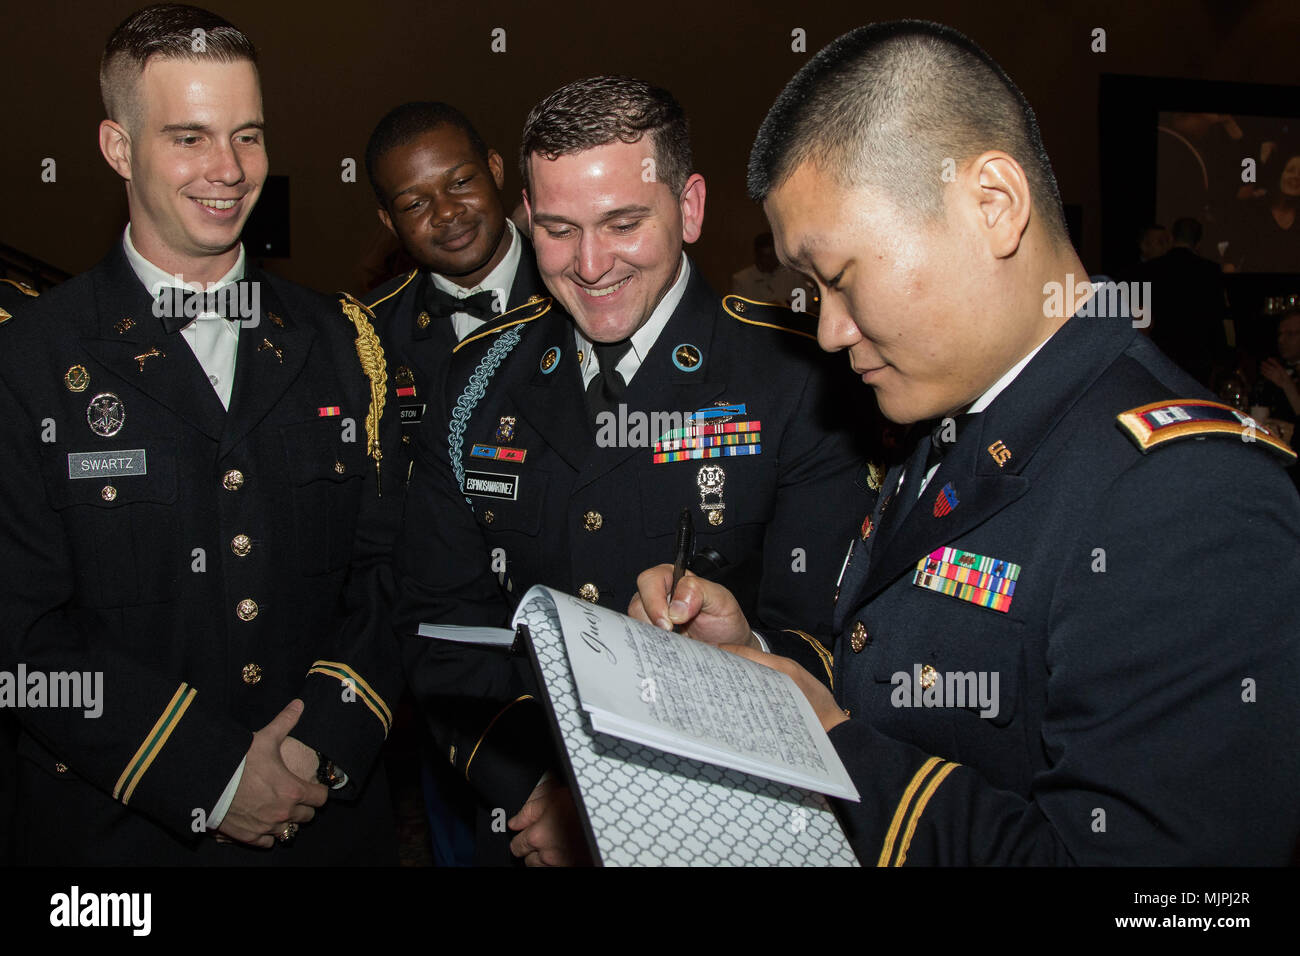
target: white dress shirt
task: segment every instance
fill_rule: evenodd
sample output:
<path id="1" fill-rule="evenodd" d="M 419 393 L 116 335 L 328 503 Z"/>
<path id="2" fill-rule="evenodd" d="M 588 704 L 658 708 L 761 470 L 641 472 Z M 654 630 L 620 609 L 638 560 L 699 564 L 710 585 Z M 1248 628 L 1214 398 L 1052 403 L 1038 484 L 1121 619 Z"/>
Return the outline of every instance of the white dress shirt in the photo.
<path id="1" fill-rule="evenodd" d="M 224 319 L 215 312 L 202 312 L 179 332 L 191 349 L 224 407 L 228 409 L 234 377 L 238 341 L 241 321 Z M 186 283 L 144 258 L 133 245 L 129 223 L 123 235 L 124 250 L 133 271 L 152 296 L 156 297 L 160 289 L 169 288 L 214 292 L 243 278 L 246 259 L 242 243 L 236 263 L 222 278 L 206 287 L 198 282 Z"/>
<path id="2" fill-rule="evenodd" d="M 497 294 L 493 306 L 503 313 L 507 303 L 521 257 L 521 239 L 513 223 L 507 218 L 506 223 L 510 245 L 500 263 L 475 287 L 467 289 L 436 273 L 429 273 L 436 288 L 457 298 L 462 299 L 486 290 L 492 290 Z M 451 320 L 458 342 L 489 321 L 463 312 L 452 313 Z"/>
<path id="3" fill-rule="evenodd" d="M 631 336 L 631 346 L 616 367 L 625 383 L 629 385 L 684 295 L 690 275 L 690 264 L 683 250 L 677 278 L 652 312 L 651 317 Z M 575 323 L 575 340 L 578 351 L 583 357 L 581 369 L 584 390 L 599 373 L 599 363 L 592 345 Z"/>

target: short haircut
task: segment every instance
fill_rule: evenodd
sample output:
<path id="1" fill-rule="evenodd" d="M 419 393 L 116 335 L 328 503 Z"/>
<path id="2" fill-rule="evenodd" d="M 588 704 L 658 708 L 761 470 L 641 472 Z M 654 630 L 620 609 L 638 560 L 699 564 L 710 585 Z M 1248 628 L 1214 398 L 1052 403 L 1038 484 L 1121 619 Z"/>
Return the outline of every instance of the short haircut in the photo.
<path id="1" fill-rule="evenodd" d="M 648 134 L 654 147 L 655 177 L 679 197 L 693 169 L 688 122 L 683 108 L 668 91 L 628 76 L 599 76 L 572 82 L 554 91 L 531 110 L 525 122 L 520 152 L 520 166 L 525 188 L 530 190 L 529 157 L 535 153 L 549 160 L 616 142 L 635 143 Z"/>
<path id="2" fill-rule="evenodd" d="M 1203 227 L 1197 219 L 1190 217 L 1182 217 L 1174 221 L 1171 232 L 1174 242 L 1193 247 L 1199 243 L 1203 233 Z"/>
<path id="3" fill-rule="evenodd" d="M 463 113 L 446 103 L 434 101 L 406 102 L 389 111 L 379 122 L 371 134 L 366 147 L 365 160 L 368 177 L 380 206 L 386 206 L 387 198 L 383 196 L 376 178 L 376 168 L 382 156 L 391 150 L 406 145 L 426 133 L 446 125 L 460 129 L 465 135 L 473 151 L 486 165 L 489 157 L 489 149 L 473 125 Z"/>
<path id="4" fill-rule="evenodd" d="M 131 131 L 140 118 L 140 106 L 136 93 L 136 85 L 148 62 L 153 59 L 208 60 L 225 63 L 244 61 L 257 65 L 257 49 L 246 35 L 223 18 L 201 8 L 179 4 L 159 4 L 144 8 L 132 14 L 114 30 L 105 47 L 100 66 L 100 84 L 103 103 L 107 117 Z"/>
<path id="5" fill-rule="evenodd" d="M 1031 107 L 1015 84 L 987 53 L 957 30 L 927 21 L 903 20 L 860 27 L 837 38 L 800 69 L 779 96 L 762 123 L 750 156 L 747 185 L 750 198 L 761 203 L 805 162 L 814 162 L 843 187 L 873 186 L 881 189 L 899 206 L 935 219 L 943 209 L 942 173 L 947 159 L 959 164 L 989 149 L 1000 149 L 1015 158 L 1027 175 L 1033 208 L 1057 240 L 1069 241 L 1057 184 Z"/>

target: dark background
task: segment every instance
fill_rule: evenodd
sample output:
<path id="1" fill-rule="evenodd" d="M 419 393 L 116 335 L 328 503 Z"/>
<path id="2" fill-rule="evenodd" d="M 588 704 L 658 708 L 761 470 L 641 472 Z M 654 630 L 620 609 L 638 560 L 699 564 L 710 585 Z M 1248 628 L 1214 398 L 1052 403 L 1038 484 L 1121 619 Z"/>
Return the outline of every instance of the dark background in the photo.
<path id="1" fill-rule="evenodd" d="M 614 71 L 637 75 L 673 90 L 691 117 L 697 167 L 708 183 L 705 231 L 693 254 L 716 286 L 750 261 L 752 236 L 766 227 L 761 211 L 744 196 L 744 167 L 756 128 L 775 95 L 806 58 L 846 29 L 874 20 L 911 16 L 940 20 L 969 34 L 1000 62 L 1035 106 L 1066 204 L 1082 206 L 1082 256 L 1092 272 L 1102 268 L 1098 92 L 1101 73 L 1291 84 L 1299 82 L 1300 5 L 1293 0 L 1040 3 L 727 2 L 556 2 L 401 0 L 363 3 L 214 0 L 209 6 L 248 33 L 260 49 L 271 172 L 289 177 L 292 256 L 267 263 L 274 271 L 320 289 L 362 288 L 365 261 L 383 240 L 363 166 L 364 143 L 375 122 L 391 106 L 409 99 L 442 99 L 462 108 L 506 159 L 508 208 L 518 199 L 517 145 L 527 110 L 552 88 L 581 76 Z M 134 0 L 10 5 L 0 34 L 5 96 L 0 174 L 4 189 L 0 241 L 74 274 L 92 266 L 121 232 L 126 212 L 123 188 L 97 151 L 96 130 L 102 115 L 97 79 L 98 59 L 110 30 L 140 4 Z M 341 182 L 341 161 L 348 156 L 358 161 L 358 182 Z M 41 162 L 48 156 L 57 160 L 57 183 L 41 182 Z M 808 53 L 791 52 L 791 30 L 805 29 Z M 1105 28 L 1107 53 L 1091 53 L 1092 29 Z M 507 52 L 491 53 L 492 29 L 506 29 Z M 1134 176 L 1151 175 L 1136 162 Z"/>

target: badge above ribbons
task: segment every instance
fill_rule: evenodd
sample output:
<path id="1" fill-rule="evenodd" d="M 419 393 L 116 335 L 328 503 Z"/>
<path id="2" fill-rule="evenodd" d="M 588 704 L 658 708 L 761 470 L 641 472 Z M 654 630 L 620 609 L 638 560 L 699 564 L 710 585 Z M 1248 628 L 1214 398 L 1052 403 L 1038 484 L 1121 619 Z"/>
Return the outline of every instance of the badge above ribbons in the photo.
<path id="1" fill-rule="evenodd" d="M 651 461 L 656 464 L 689 460 L 761 454 L 761 421 L 735 418 L 747 414 L 746 404 L 720 404 L 689 413 L 684 427 L 669 430 L 656 440 Z"/>

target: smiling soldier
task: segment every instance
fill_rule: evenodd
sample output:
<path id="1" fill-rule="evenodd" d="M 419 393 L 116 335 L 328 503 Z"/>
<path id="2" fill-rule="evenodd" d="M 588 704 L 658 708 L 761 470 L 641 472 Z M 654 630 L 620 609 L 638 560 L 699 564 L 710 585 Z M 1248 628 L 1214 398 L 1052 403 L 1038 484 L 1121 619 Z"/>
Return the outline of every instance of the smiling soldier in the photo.
<path id="1" fill-rule="evenodd" d="M 840 562 L 852 510 L 870 500 L 848 412 L 871 398 L 850 380 L 856 396 L 838 396 L 830 388 L 837 380 L 814 345 L 814 322 L 789 310 L 714 293 L 683 249 L 702 234 L 706 181 L 693 169 L 685 112 L 667 91 L 627 77 L 597 77 L 568 84 L 534 107 L 525 125 L 520 158 L 538 268 L 556 304 L 536 315 L 506 315 L 467 336 L 455 349 L 440 415 L 418 435 L 400 556 L 399 627 L 411 635 L 420 623 L 504 624 L 519 596 L 539 582 L 620 611 L 628 605 L 640 567 L 670 557 L 682 509 L 692 514 L 700 547 L 695 568 L 734 583 L 750 612 L 778 627 L 803 619 L 830 622 L 833 573 Z M 531 863 L 566 862 L 573 847 L 560 839 L 563 815 L 541 809 L 572 806 L 552 780 L 537 784 L 551 760 L 543 715 L 527 698 L 531 680 L 447 663 L 463 655 L 426 640 L 412 654 L 409 678 L 423 703 L 454 696 L 466 717 L 463 734 L 441 742 L 449 761 L 479 790 L 486 807 L 516 812 L 532 792 L 531 809 L 515 819 L 514 853 Z M 680 420 L 683 426 L 636 440 L 603 442 L 601 422 L 631 418 L 630 408 L 645 420 Z M 492 703 L 471 721 L 465 700 L 474 689 Z M 810 667 L 830 658 L 811 638 L 805 646 Z"/>
<path id="2" fill-rule="evenodd" d="M 102 715 L 90 721 L 69 708 L 23 709 L 17 819 L 19 859 L 40 864 L 303 864 L 382 862 L 395 859 L 391 811 L 381 773 L 366 781 L 391 722 L 401 671 L 386 625 L 387 557 L 398 495 L 379 496 L 383 445 L 396 449 L 396 416 L 383 410 L 384 365 L 373 331 L 355 305 L 345 306 L 248 266 L 239 235 L 260 194 L 268 169 L 256 52 L 247 37 L 221 18 L 192 6 L 162 5 L 138 11 L 113 32 L 102 60 L 100 151 L 125 183 L 130 223 L 101 264 L 51 291 L 0 328 L 0 430 L 12 457 L 0 475 L 0 520 L 9 538 L 0 597 L 7 619 L 0 664 L 21 663 L 28 673 L 78 671 L 103 675 Z M 221 301 L 254 304 L 250 315 L 207 310 Z M 240 294 L 206 296 L 239 284 Z"/>
<path id="3" fill-rule="evenodd" d="M 869 864 L 1279 865 L 1291 860 L 1300 831 L 1297 668 L 1300 627 L 1293 601 L 1244 601 L 1226 582 L 1257 566 L 1286 581 L 1300 575 L 1300 503 L 1282 468 L 1296 459 L 1287 446 L 1205 392 L 1126 320 L 1063 315 L 1043 306 L 1048 286 L 1086 275 L 1067 235 L 1055 180 L 1030 106 L 1005 73 L 967 37 L 938 24 L 908 21 L 865 26 L 835 40 L 796 75 L 769 111 L 751 154 L 748 186 L 769 217 L 781 259 L 815 279 L 824 297 L 818 336 L 827 350 L 844 350 L 890 420 L 922 425 L 909 460 L 891 470 L 842 571 L 835 614 L 834 679 L 757 648 L 744 613 L 726 589 L 698 578 L 686 578 L 669 608 L 664 566 L 644 573 L 631 613 L 784 670 L 804 689 L 863 798 L 838 807 L 860 861 Z M 997 682 L 998 702 L 953 701 L 953 680 Z M 768 633 L 778 652 L 789 641 Z"/>

